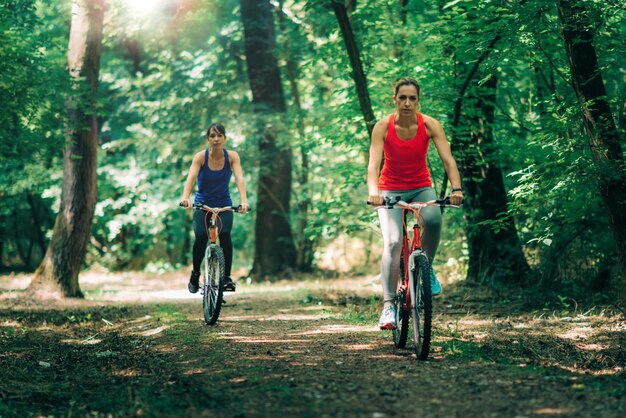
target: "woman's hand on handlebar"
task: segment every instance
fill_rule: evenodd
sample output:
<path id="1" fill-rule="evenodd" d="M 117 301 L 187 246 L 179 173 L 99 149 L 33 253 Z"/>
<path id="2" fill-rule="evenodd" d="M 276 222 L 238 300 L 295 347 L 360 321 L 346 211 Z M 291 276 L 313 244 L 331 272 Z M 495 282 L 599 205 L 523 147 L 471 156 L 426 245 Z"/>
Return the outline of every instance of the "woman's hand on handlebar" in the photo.
<path id="1" fill-rule="evenodd" d="M 380 206 L 384 204 L 384 200 L 383 196 L 379 195 L 369 195 L 368 199 L 368 203 L 374 206 Z"/>
<path id="2" fill-rule="evenodd" d="M 191 203 L 190 203 L 189 199 L 182 199 L 180 203 L 179 202 L 179 206 L 186 207 L 184 208 L 189 208 L 191 207 Z"/>
<path id="3" fill-rule="evenodd" d="M 461 206 L 464 200 L 464 196 L 462 191 L 458 190 L 456 190 L 451 193 L 449 197 L 450 204 L 457 206 Z"/>
<path id="4" fill-rule="evenodd" d="M 243 214 L 247 213 L 250 209 L 250 207 L 248 203 L 246 202 L 242 202 L 240 205 L 240 207 L 239 212 Z"/>

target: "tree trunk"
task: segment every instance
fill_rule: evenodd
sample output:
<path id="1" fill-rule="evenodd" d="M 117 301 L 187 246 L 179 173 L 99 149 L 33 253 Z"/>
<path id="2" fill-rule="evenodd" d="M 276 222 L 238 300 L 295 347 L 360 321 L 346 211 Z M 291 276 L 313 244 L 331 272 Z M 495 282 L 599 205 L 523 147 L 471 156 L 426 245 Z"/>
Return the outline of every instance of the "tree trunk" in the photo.
<path id="1" fill-rule="evenodd" d="M 466 93 L 471 83 L 475 78 L 480 66 L 492 51 L 501 38 L 500 35 L 496 35 L 491 41 L 488 47 L 487 47 L 476 61 L 465 78 L 455 102 L 452 120 L 452 129 L 451 146 L 457 145 L 460 141 L 459 136 L 459 125 L 461 120 L 463 103 L 464 103 Z M 447 173 L 444 172 L 444 174 L 440 191 L 440 198 L 443 199 L 447 193 L 448 177 Z"/>
<path id="2" fill-rule="evenodd" d="M 331 0 L 332 6 L 339 24 L 349 57 L 352 69 L 352 77 L 355 83 L 361 111 L 364 117 L 369 136 L 370 138 L 374 126 L 376 122 L 372 108 L 367 85 L 367 80 L 362 65 L 358 48 L 345 5 L 342 1 L 335 0 Z"/>
<path id="3" fill-rule="evenodd" d="M 260 167 L 259 172 L 257 214 L 255 233 L 255 254 L 252 275 L 262 277 L 282 272 L 295 267 L 296 255 L 290 223 L 290 205 L 292 174 L 292 154 L 288 143 L 278 143 L 276 126 L 286 107 L 275 50 L 275 35 L 273 19 L 269 2 L 262 0 L 240 0 L 241 16 L 244 29 L 244 42 L 247 60 L 249 84 L 252 91 L 254 110 L 258 120 L 259 150 Z"/>
<path id="4" fill-rule="evenodd" d="M 4 252 L 6 236 L 7 231 L 6 230 L 4 224 L 5 226 L 5 217 L 4 215 L 0 215 L 0 271 L 3 271 L 5 266 L 4 265 Z"/>
<path id="5" fill-rule="evenodd" d="M 346 0 L 344 4 L 345 4 L 346 10 L 349 13 L 353 13 L 357 6 L 357 0 Z"/>
<path id="6" fill-rule="evenodd" d="M 43 223 L 39 215 L 40 211 L 36 201 L 33 200 L 33 196 L 29 193 L 25 196 L 30 209 L 33 223 L 33 233 L 39 247 L 42 256 L 45 255 L 46 249 L 44 228 Z"/>
<path id="7" fill-rule="evenodd" d="M 133 70 L 132 76 L 135 77 L 138 73 L 142 71 L 141 68 L 142 54 L 140 42 L 136 39 L 127 39 L 123 41 L 122 46 L 126 51 L 126 57 L 131 60 L 132 64 Z"/>
<path id="8" fill-rule="evenodd" d="M 593 34 L 587 29 L 593 27 L 583 3 L 576 0 L 558 0 L 558 10 L 572 77 L 573 86 L 581 105 L 583 113 L 583 123 L 589 139 L 588 142 L 599 173 L 598 181 L 600 194 L 608 210 L 610 222 L 615 240 L 621 270 L 622 280 L 619 291 L 621 305 L 626 308 L 626 170 L 621 142 L 625 141 L 624 134 L 617 130 L 606 95 L 606 91 L 598 63 L 596 51 L 593 42 Z"/>
<path id="9" fill-rule="evenodd" d="M 20 223 L 17 215 L 18 213 L 18 209 L 13 209 L 12 213 L 14 229 L 13 229 L 17 252 L 19 257 L 22 261 L 23 266 L 26 271 L 29 267 L 29 257 L 26 250 L 23 247 L 21 243 L 23 239 L 23 235 L 20 229 Z"/>
<path id="10" fill-rule="evenodd" d="M 507 202 L 506 191 L 502 172 L 494 160 L 493 126 L 495 117 L 496 81 L 495 75 L 478 89 L 475 99 L 477 113 L 475 117 L 470 117 L 471 123 L 469 142 L 463 145 L 461 165 L 466 199 L 468 228 L 467 232 L 469 256 L 467 278 L 472 281 L 485 283 L 523 281 L 526 277 L 530 269 L 523 254 L 513 219 L 507 215 Z"/>
<path id="11" fill-rule="evenodd" d="M 409 0 L 399 0 L 400 12 L 401 20 L 404 27 L 407 23 L 407 14 L 408 16 L 407 8 Z"/>
<path id="12" fill-rule="evenodd" d="M 467 72 L 456 99 L 452 119 L 451 145 L 460 162 L 460 168 L 465 196 L 464 206 L 468 222 L 467 231 L 469 256 L 467 280 L 486 283 L 498 282 L 523 281 L 530 270 L 522 251 L 514 220 L 508 214 L 506 191 L 502 172 L 493 157 L 493 129 L 497 80 L 494 76 L 478 89 L 476 105 L 479 115 L 467 118 L 473 122 L 469 136 L 464 139 L 460 132 L 464 101 L 472 83 L 476 79 L 480 66 L 487 58 L 501 38 L 499 34 L 493 37 L 487 47 Z M 445 172 L 440 192 L 441 199 L 447 194 L 448 176 Z M 499 220 L 497 229 L 488 223 Z"/>
<path id="13" fill-rule="evenodd" d="M 69 70 L 76 83 L 74 96 L 67 104 L 66 147 L 64 151 L 64 170 L 60 210 L 57 216 L 52 237 L 44 258 L 37 270 L 28 289 L 32 296 L 47 297 L 82 297 L 78 279 L 90 234 L 97 195 L 96 169 L 97 165 L 97 137 L 96 100 L 102 38 L 104 7 L 104 0 L 74 0 L 72 8 L 72 16 L 68 55 Z"/>
<path id="14" fill-rule="evenodd" d="M 312 239 L 307 236 L 306 230 L 309 220 L 309 210 L 310 194 L 308 188 L 309 174 L 308 151 L 306 145 L 301 144 L 299 148 L 300 152 L 301 163 L 299 175 L 297 176 L 300 190 L 300 194 L 297 205 L 296 258 L 296 270 L 304 272 L 312 272 L 314 255 L 314 243 Z M 280 28 L 285 38 L 284 48 L 285 52 L 286 67 L 292 99 L 298 115 L 297 120 L 298 132 L 301 139 L 304 140 L 305 136 L 305 121 L 304 112 L 301 105 L 300 94 L 297 82 L 297 66 L 291 55 L 291 51 L 286 20 L 282 11 L 283 0 L 278 1 L 278 13 Z"/>

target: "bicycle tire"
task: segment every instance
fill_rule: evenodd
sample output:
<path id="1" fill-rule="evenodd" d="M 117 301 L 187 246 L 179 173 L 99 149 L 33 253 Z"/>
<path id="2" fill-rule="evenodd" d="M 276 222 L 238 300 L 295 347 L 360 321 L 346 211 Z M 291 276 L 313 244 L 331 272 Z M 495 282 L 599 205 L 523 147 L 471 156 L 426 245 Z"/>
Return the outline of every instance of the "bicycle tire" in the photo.
<path id="1" fill-rule="evenodd" d="M 213 325 L 217 322 L 221 309 L 223 299 L 224 271 L 225 263 L 223 251 L 218 245 L 211 245 L 206 250 L 204 275 L 203 308 L 204 317 L 206 324 Z"/>
<path id="2" fill-rule="evenodd" d="M 404 348 L 406 345 L 408 335 L 409 323 L 409 311 L 406 307 L 406 289 L 401 287 L 397 293 L 395 300 L 396 312 L 396 319 L 397 327 L 393 331 L 393 336 L 394 346 L 397 348 Z M 404 279 L 404 250 L 403 250 L 400 257 L 400 275 L 399 280 L 402 285 Z"/>
<path id="3" fill-rule="evenodd" d="M 396 294 L 396 315 L 397 327 L 393 331 L 394 346 L 397 348 L 404 348 L 406 345 L 408 335 L 409 323 L 409 310 L 405 309 L 406 303 L 406 291 L 402 289 Z"/>
<path id="4" fill-rule="evenodd" d="M 412 305 L 413 333 L 414 346 L 417 359 L 423 361 L 428 358 L 430 347 L 432 327 L 432 294 L 430 278 L 431 272 L 431 267 L 427 255 L 423 252 L 418 252 L 412 256 L 416 257 L 413 275 L 413 286 L 411 294 Z"/>

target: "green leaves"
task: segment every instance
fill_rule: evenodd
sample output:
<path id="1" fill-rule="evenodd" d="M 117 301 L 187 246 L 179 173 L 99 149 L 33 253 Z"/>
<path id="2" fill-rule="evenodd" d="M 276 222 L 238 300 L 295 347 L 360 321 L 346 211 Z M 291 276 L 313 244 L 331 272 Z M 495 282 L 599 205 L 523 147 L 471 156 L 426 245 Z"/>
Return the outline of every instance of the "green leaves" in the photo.
<path id="1" fill-rule="evenodd" d="M 600 264 L 614 265 L 614 252 L 594 180 L 597 175 L 580 123 L 580 107 L 572 88 L 554 4 L 535 0 L 511 3 L 456 0 L 432 3 L 408 2 L 404 15 L 397 0 L 359 2 L 350 16 L 363 62 L 374 113 L 378 120 L 393 112 L 392 81 L 402 76 L 414 76 L 422 86 L 421 111 L 441 121 L 450 140 L 454 108 L 464 75 L 499 37 L 481 65 L 482 72 L 468 85 L 468 94 L 497 79 L 493 144 L 482 168 L 493 162 L 503 168 L 510 203 L 507 212 L 484 224 L 497 229 L 507 217 L 514 217 L 528 258 L 547 273 L 579 283 L 600 272 Z M 128 14 L 119 0 L 109 4 L 102 62 L 98 113 L 100 125 L 99 198 L 88 264 L 100 263 L 110 268 L 155 268 L 187 262 L 191 223 L 186 213 L 176 207 L 193 154 L 205 148 L 204 129 L 215 120 L 227 126 L 228 147 L 240 153 L 251 203 L 255 207 L 257 171 L 273 161 L 259 161 L 255 132 L 258 119 L 253 115 L 237 0 L 191 2 L 174 13 L 159 9 L 142 19 Z M 278 141 L 288 142 L 294 151 L 293 228 L 298 221 L 297 203 L 308 203 L 308 219 L 304 231 L 320 250 L 342 233 L 365 237 L 378 227 L 376 217 L 362 202 L 366 197 L 365 175 L 369 140 L 358 102 L 343 41 L 328 1 L 286 1 L 284 27 L 277 35 L 288 111 L 280 121 L 267 121 L 267 125 L 280 125 Z M 43 212 L 41 231 L 50 231 L 61 182 L 64 101 L 70 88 L 65 69 L 70 3 L 11 0 L 0 4 L 0 168 L 1 225 L 7 237 L 22 236 L 21 249 L 34 241 L 26 196 L 32 195 Z M 615 120 L 623 125 L 624 86 L 623 53 L 626 48 L 626 17 L 609 3 L 593 0 L 585 2 L 595 27 L 594 38 Z M 458 256 L 464 243 L 463 212 L 447 212 L 439 261 Z M 471 121 L 481 103 L 478 99 L 465 102 L 453 150 L 455 156 L 485 157 L 468 145 Z M 254 221 L 235 220 L 234 245 L 249 264 Z M 438 190 L 444 170 L 432 146 L 428 162 Z M 5 245 L 4 263 L 21 264 L 16 238 Z M 301 108 L 295 108 L 286 60 L 291 59 Z M 303 175 L 305 159 L 309 176 L 306 185 L 294 180 Z"/>

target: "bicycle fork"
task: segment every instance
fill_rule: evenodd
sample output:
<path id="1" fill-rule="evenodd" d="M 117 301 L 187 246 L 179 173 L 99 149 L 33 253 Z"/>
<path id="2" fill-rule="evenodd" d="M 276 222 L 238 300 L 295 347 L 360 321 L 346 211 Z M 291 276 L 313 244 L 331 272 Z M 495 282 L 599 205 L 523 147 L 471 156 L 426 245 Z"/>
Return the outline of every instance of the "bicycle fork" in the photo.
<path id="1" fill-rule="evenodd" d="M 408 260 L 409 288 L 410 302 L 412 306 L 408 307 L 410 308 L 414 306 L 419 306 L 420 302 L 419 298 L 421 297 L 420 292 L 418 291 L 416 279 L 415 274 L 417 263 L 417 259 L 422 256 L 427 258 L 425 251 L 420 249 L 415 249 L 410 255 Z"/>
<path id="2" fill-rule="evenodd" d="M 207 280 L 208 274 L 207 274 L 210 270 L 211 267 L 209 263 L 216 250 L 215 248 L 216 244 L 210 243 L 209 243 L 205 251 L 204 264 L 204 268 L 205 272 L 203 280 Z M 201 286 L 200 290 L 202 295 L 204 294 L 205 286 Z"/>

